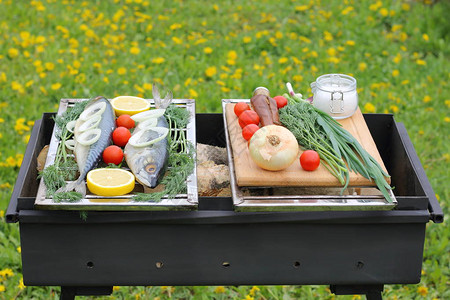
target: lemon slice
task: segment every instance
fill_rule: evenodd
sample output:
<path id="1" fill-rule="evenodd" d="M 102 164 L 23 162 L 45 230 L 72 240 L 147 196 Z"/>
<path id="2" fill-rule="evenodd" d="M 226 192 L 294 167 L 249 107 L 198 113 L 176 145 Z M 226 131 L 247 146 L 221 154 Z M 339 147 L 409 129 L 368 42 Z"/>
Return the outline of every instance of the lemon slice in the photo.
<path id="1" fill-rule="evenodd" d="M 111 104 L 115 112 L 116 116 L 119 116 L 125 114 L 132 115 L 149 110 L 150 108 L 150 102 L 145 99 L 139 97 L 129 96 L 120 96 L 111 100 Z"/>
<path id="2" fill-rule="evenodd" d="M 89 171 L 86 178 L 87 182 L 87 186 L 89 190 L 93 193 L 97 195 L 104 196 L 118 196 L 123 195 L 129 193 L 134 189 L 135 185 L 135 179 L 134 175 L 130 172 L 122 169 L 116 168 L 100 168 Z"/>

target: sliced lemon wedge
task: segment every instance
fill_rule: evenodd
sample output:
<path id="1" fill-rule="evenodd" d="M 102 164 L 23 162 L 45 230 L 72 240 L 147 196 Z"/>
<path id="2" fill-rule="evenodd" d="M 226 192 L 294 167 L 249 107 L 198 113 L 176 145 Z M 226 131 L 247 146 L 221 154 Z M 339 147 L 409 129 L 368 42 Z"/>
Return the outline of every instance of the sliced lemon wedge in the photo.
<path id="1" fill-rule="evenodd" d="M 124 114 L 133 115 L 146 111 L 150 109 L 150 102 L 145 99 L 139 97 L 129 96 L 119 96 L 112 99 L 111 104 L 115 112 L 116 116 L 119 116 Z"/>
<path id="2" fill-rule="evenodd" d="M 116 168 L 100 168 L 89 171 L 86 178 L 89 191 L 97 195 L 104 196 L 118 196 L 123 195 L 129 193 L 134 189 L 135 185 L 135 176 L 130 172 L 122 169 Z"/>

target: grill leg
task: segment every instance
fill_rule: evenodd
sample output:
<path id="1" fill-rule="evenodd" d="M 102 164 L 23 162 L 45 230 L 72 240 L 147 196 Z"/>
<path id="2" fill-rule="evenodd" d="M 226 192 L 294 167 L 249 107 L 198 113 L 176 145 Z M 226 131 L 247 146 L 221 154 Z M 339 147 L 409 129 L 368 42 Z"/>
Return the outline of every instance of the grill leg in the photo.
<path id="1" fill-rule="evenodd" d="M 112 287 L 74 287 L 62 286 L 61 289 L 60 300 L 74 300 L 77 295 L 81 296 L 85 296 L 110 295 L 112 292 Z"/>
<path id="2" fill-rule="evenodd" d="M 74 300 L 76 295 L 76 287 L 61 287 L 61 289 L 60 300 Z"/>

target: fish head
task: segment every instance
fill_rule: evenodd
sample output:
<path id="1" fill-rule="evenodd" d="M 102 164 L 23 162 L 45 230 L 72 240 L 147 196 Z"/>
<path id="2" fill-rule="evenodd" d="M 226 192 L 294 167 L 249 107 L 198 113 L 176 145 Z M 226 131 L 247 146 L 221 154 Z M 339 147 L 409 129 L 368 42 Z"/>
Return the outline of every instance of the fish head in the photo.
<path id="1" fill-rule="evenodd" d="M 149 187 L 154 188 L 158 183 L 159 178 L 162 174 L 161 175 L 161 170 L 163 167 L 163 163 L 155 160 L 151 157 L 140 156 L 134 165 L 135 169 L 135 175 L 137 180 L 141 183 Z"/>

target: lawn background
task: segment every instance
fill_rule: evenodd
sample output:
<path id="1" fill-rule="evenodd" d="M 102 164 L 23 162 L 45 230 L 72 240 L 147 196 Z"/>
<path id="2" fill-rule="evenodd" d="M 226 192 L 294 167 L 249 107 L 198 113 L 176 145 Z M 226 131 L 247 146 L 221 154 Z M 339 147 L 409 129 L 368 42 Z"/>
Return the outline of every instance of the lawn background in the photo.
<path id="1" fill-rule="evenodd" d="M 220 99 L 225 98 L 249 98 L 256 86 L 267 86 L 273 95 L 285 93 L 285 82 L 291 81 L 296 91 L 311 96 L 309 84 L 322 74 L 343 72 L 357 78 L 361 109 L 366 113 L 394 113 L 396 121 L 404 123 L 444 212 L 448 216 L 450 94 L 449 89 L 449 1 L 219 1 L 213 4 L 207 1 L 76 1 L 72 0 L 10 1 L 0 0 L 0 217 L 0 299 L 57 299 L 59 289 L 55 287 L 24 287 L 22 280 L 18 224 L 6 224 L 3 219 L 34 121 L 40 118 L 43 112 L 56 112 L 60 98 L 89 98 L 100 95 L 110 98 L 120 95 L 132 95 L 151 98 L 151 84 L 156 81 L 173 90 L 175 98 L 195 98 L 198 112 L 221 112 Z M 257 287 L 115 287 L 112 299 L 166 299 L 172 298 L 195 299 L 334 299 L 327 286 L 261 286 Z M 388 299 L 449 299 L 449 230 L 446 224 L 428 223 L 427 228 L 421 284 L 415 285 L 388 285 L 383 295 Z M 340 296 L 339 299 L 358 299 L 359 296 Z"/>

